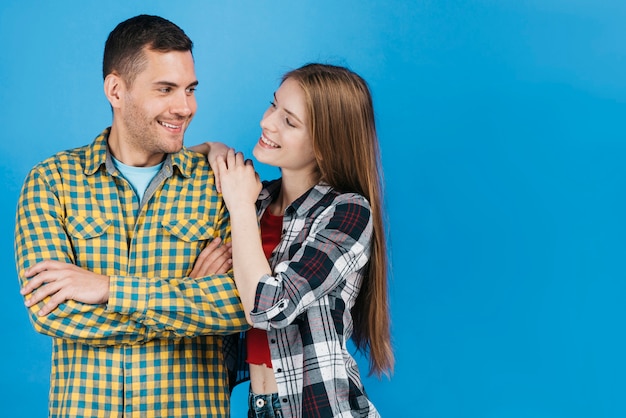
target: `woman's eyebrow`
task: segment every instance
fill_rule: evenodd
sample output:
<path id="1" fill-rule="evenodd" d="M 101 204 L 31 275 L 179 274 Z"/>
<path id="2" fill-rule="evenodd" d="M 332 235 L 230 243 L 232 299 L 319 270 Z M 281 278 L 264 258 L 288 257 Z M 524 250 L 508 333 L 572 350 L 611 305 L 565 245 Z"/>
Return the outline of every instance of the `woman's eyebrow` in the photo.
<path id="1" fill-rule="evenodd" d="M 298 121 L 300 124 L 304 125 L 304 123 L 302 121 L 296 114 L 289 110 L 285 108 L 283 108 L 284 111 Z M 278 101 L 276 95 L 276 93 L 273 94 L 275 103 L 279 102 Z"/>

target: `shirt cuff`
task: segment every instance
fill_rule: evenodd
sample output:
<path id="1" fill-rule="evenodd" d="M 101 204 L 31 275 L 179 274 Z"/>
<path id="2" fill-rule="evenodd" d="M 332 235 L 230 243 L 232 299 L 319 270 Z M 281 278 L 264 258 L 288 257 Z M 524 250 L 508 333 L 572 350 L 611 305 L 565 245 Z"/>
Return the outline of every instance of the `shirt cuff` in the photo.
<path id="1" fill-rule="evenodd" d="M 270 323 L 274 323 L 274 326 L 281 327 L 280 323 L 286 320 L 284 311 L 289 308 L 290 300 L 281 297 L 282 284 L 279 279 L 270 275 L 263 275 L 257 285 L 255 307 L 250 313 L 250 318 L 253 323 L 255 328 L 259 328 L 267 330 L 271 329 Z"/>
<path id="2" fill-rule="evenodd" d="M 107 311 L 126 315 L 138 314 L 142 316 L 145 314 L 148 304 L 148 292 L 144 281 L 137 277 L 119 276 L 110 276 L 109 300 L 107 306 Z"/>

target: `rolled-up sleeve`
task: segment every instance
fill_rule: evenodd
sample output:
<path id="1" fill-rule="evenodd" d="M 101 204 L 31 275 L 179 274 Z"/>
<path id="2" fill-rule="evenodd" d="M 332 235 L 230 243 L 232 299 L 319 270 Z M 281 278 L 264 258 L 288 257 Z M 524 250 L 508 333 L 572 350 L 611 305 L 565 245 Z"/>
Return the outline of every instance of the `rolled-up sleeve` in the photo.
<path id="1" fill-rule="evenodd" d="M 283 235 L 283 241 L 279 244 L 276 264 L 272 275 L 266 275 L 261 278 L 256 291 L 255 309 L 250 314 L 255 327 L 264 329 L 283 328 L 289 325 L 310 305 L 320 300 L 326 295 L 340 287 L 344 291 L 358 292 L 361 276 L 360 272 L 366 265 L 369 258 L 372 229 L 371 211 L 367 200 L 357 194 L 339 194 L 325 207 L 318 207 L 317 211 L 300 215 L 296 213 L 289 221 L 289 226 Z"/>

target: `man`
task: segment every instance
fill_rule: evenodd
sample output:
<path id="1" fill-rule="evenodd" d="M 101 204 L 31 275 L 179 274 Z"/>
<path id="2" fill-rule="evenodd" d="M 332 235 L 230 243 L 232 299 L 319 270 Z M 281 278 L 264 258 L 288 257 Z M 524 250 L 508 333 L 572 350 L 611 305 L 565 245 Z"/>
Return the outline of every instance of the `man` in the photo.
<path id="1" fill-rule="evenodd" d="M 36 331 L 54 337 L 50 397 L 50 416 L 113 417 L 217 417 L 229 415 L 228 392 L 221 348 L 223 335 L 235 333 L 248 328 L 231 274 L 217 274 L 195 278 L 194 262 L 205 247 L 211 272 L 231 271 L 226 248 L 231 236 L 227 211 L 215 188 L 213 174 L 204 156 L 183 148 L 183 136 L 196 110 L 194 91 L 197 84 L 190 38 L 177 26 L 161 17 L 141 15 L 120 23 L 107 38 L 103 62 L 104 90 L 113 110 L 113 122 L 90 145 L 59 153 L 34 167 L 28 175 L 18 203 L 15 247 L 17 268 L 26 305 Z"/>

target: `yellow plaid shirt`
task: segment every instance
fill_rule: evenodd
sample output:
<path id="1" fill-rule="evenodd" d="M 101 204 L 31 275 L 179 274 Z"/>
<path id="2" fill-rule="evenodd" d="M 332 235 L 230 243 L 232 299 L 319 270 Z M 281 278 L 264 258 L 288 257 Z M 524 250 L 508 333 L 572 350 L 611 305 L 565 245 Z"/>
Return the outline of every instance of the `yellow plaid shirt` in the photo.
<path id="1" fill-rule="evenodd" d="M 196 257 L 211 239 L 218 236 L 229 241 L 230 231 L 227 209 L 215 189 L 213 176 L 204 156 L 185 149 L 168 157 L 147 191 L 142 205 L 131 186 L 116 169 L 107 150 L 108 128 L 90 145 L 59 153 L 34 167 L 26 178 L 18 203 L 15 248 L 17 270 L 21 284 L 25 284 L 24 269 L 42 260 L 51 259 L 72 263 L 91 271 L 110 276 L 110 297 L 106 305 L 91 305 L 68 301 L 43 318 L 36 314 L 44 302 L 28 309 L 35 330 L 53 338 L 50 408 L 50 416 L 103 417 L 225 417 L 229 415 L 229 398 L 226 372 L 223 364 L 222 337 L 248 328 L 232 275 L 216 275 L 195 279 L 188 278 Z"/>

